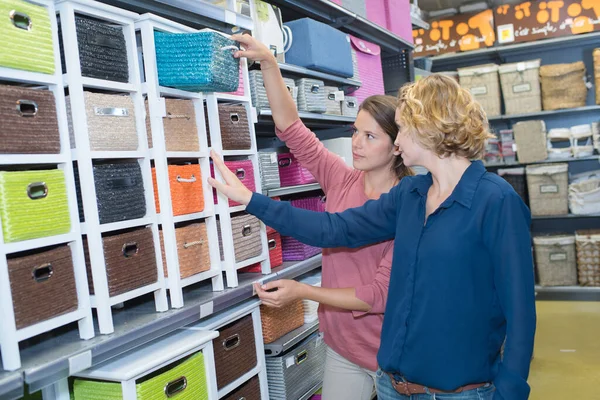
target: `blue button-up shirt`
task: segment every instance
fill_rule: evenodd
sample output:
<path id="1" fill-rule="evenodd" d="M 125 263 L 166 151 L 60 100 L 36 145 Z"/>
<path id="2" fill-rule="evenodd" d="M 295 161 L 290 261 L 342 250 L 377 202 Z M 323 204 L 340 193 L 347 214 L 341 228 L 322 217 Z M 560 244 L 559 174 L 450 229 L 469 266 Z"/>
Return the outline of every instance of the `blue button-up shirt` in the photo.
<path id="1" fill-rule="evenodd" d="M 367 202 L 364 206 L 334 214 L 312 212 L 292 207 L 288 202 L 277 202 L 255 193 L 247 210 L 284 235 L 293 236 L 307 244 L 323 247 L 356 247 L 395 238 L 393 264 L 378 360 L 382 370 L 403 375 L 406 380 L 433 388 L 449 391 L 468 384 L 492 382 L 496 385 L 495 399 L 515 400 L 528 399 L 529 389 L 527 382 L 536 322 L 529 211 L 510 185 L 499 176 L 487 172 L 480 161 L 474 161 L 465 172 L 451 195 L 426 219 L 426 197 L 433 180 L 430 174 L 403 178 L 400 184 L 377 200 Z M 500 348 L 506 336 L 504 359 L 500 360 Z"/>

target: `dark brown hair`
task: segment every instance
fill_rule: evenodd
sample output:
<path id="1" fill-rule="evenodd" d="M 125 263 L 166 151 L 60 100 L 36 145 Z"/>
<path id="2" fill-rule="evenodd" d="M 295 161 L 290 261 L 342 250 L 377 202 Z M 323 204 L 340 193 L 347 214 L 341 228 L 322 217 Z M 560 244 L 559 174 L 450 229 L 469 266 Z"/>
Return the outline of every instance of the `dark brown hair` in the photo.
<path id="1" fill-rule="evenodd" d="M 395 114 L 396 110 L 399 106 L 399 101 L 396 97 L 385 95 L 374 95 L 365 99 L 360 106 L 359 111 L 362 110 L 366 112 L 374 118 L 377 123 L 390 138 L 393 144 L 396 139 L 398 132 L 398 128 L 395 119 Z M 409 176 L 414 175 L 413 171 L 404 164 L 401 156 L 396 156 L 396 159 L 393 168 L 398 179 L 402 179 L 405 176 Z"/>

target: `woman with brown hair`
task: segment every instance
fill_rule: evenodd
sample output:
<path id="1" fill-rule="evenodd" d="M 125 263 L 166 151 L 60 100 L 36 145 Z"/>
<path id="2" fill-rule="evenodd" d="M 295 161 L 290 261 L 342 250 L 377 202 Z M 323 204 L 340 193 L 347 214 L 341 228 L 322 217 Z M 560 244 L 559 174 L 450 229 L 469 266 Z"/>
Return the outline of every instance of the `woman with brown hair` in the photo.
<path id="1" fill-rule="evenodd" d="M 211 154 L 226 183 L 209 179 L 210 184 L 234 200 L 247 205 L 246 210 L 283 234 L 293 236 L 307 244 L 324 247 L 359 247 L 394 238 L 393 264 L 378 359 L 377 390 L 379 400 L 419 399 L 470 400 L 526 400 L 530 390 L 527 380 L 533 347 L 536 320 L 530 230 L 530 213 L 519 196 L 508 183 L 498 176 L 487 172 L 481 161 L 471 161 L 482 157 L 489 134 L 487 118 L 481 107 L 468 92 L 447 76 L 433 75 L 401 88 L 396 116 L 399 131 L 395 143 L 406 166 L 424 166 L 430 174 L 405 178 L 387 194 L 360 207 L 333 214 L 302 210 L 249 191 L 224 166 L 216 153 Z M 501 345 L 506 338 L 504 356 L 500 355 Z"/>
<path id="2" fill-rule="evenodd" d="M 320 302 L 319 313 L 320 329 L 328 346 L 323 387 L 324 400 L 369 400 L 373 391 L 375 374 L 377 367 L 376 356 L 379 346 L 390 273 L 393 242 L 389 240 L 359 249 L 329 248 L 323 250 L 321 287 L 314 287 L 291 280 L 280 280 L 268 283 L 264 288 L 257 285 L 257 292 L 264 304 L 279 307 L 297 299 L 308 299 Z M 284 141 L 299 162 L 313 174 L 326 194 L 326 211 L 337 212 L 363 205 L 368 199 L 376 199 L 396 185 L 404 176 L 411 175 L 410 169 L 405 166 L 393 144 L 397 131 L 394 119 L 397 99 L 390 96 L 371 96 L 362 103 L 353 127 L 352 146 L 354 169 L 349 167 L 340 157 L 328 151 L 312 132 L 300 120 L 293 100 L 286 88 L 275 58 L 265 46 L 250 36 L 233 36 L 248 50 L 236 54 L 260 62 L 266 92 L 270 103 L 278 137 Z"/>

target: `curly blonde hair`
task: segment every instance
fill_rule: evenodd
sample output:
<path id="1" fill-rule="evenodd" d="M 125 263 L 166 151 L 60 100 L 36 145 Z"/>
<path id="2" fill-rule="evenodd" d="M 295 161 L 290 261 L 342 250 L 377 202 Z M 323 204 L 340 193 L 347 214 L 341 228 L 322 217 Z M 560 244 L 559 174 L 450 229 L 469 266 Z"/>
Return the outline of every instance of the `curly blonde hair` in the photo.
<path id="1" fill-rule="evenodd" d="M 483 158 L 487 139 L 495 137 L 489 133 L 489 125 L 486 115 L 481 106 L 472 96 L 468 90 L 460 87 L 456 81 L 450 77 L 438 74 L 434 74 L 416 82 L 404 86 L 400 89 L 398 97 L 400 101 L 399 107 L 400 125 L 408 130 L 418 144 L 442 157 L 454 155 L 471 159 Z"/>

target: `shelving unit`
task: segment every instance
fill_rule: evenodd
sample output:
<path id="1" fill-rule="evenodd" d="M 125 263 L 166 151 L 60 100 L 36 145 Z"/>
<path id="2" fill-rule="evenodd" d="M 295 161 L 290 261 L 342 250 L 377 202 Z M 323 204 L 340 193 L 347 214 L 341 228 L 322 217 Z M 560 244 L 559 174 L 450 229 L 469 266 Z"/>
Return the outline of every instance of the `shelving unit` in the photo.
<path id="1" fill-rule="evenodd" d="M 548 287 L 536 286 L 535 290 L 537 294 L 536 299 L 539 300 L 559 300 L 582 301 L 600 301 L 600 287 L 567 286 Z"/>
<path id="2" fill-rule="evenodd" d="M 316 183 L 301 185 L 296 186 L 282 187 L 268 190 L 267 195 L 270 197 L 275 197 L 307 192 L 318 190 L 322 190 L 320 184 Z"/>
<path id="3" fill-rule="evenodd" d="M 566 114 L 573 114 L 589 112 L 600 112 L 600 105 L 590 105 L 576 108 L 555 110 L 532 113 L 523 114 L 505 115 L 494 117 L 490 117 L 489 120 L 491 122 L 503 120 L 506 121 L 511 121 L 534 118 L 542 118 L 547 117 L 558 116 Z"/>
<path id="4" fill-rule="evenodd" d="M 530 165 L 547 164 L 562 163 L 568 162 L 591 161 L 600 161 L 600 156 L 594 154 L 593 156 L 577 158 L 559 159 L 549 159 L 536 162 L 524 163 L 514 162 L 516 163 L 487 163 L 484 165 L 488 168 L 507 168 L 523 166 Z"/>
<path id="5" fill-rule="evenodd" d="M 71 160 L 68 129 L 65 111 L 65 99 L 62 82 L 62 74 L 54 2 L 45 0 L 32 0 L 33 4 L 47 8 L 52 31 L 52 40 L 55 71 L 53 75 L 16 70 L 0 67 L 0 79 L 16 85 L 31 85 L 48 89 L 54 95 L 60 138 L 60 153 L 44 155 L 23 155 L 13 154 L 0 156 L 2 166 L 18 165 L 23 168 L 47 163 L 49 169 L 57 168 L 63 172 L 65 180 L 70 222 L 69 233 L 9 243 L 5 243 L 2 229 L 0 229 L 0 318 L 2 325 L 0 332 L 0 347 L 2 359 L 2 370 L 18 370 L 22 364 L 22 355 L 18 343 L 25 340 L 74 322 L 78 322 L 78 330 L 73 331 L 77 340 L 94 338 L 94 328 L 92 316 L 80 229 L 78 222 L 78 209 Z M 18 329 L 14 309 L 15 300 L 12 293 L 7 257 L 23 251 L 45 248 L 63 243 L 70 247 L 77 302 L 76 310 Z M 14 394 L 20 382 L 16 375 L 7 373 L 0 376 L 0 398 L 3 390 Z M 52 277 L 51 263 L 48 279 Z M 57 299 L 44 299 L 44 301 L 57 301 Z"/>
<path id="6" fill-rule="evenodd" d="M 292 347 L 319 329 L 319 323 L 318 320 L 302 326 L 290 332 L 274 342 L 264 345 L 265 349 L 265 353 L 267 357 L 273 357 L 284 353 Z"/>
<path id="7" fill-rule="evenodd" d="M 334 84 L 341 88 L 347 92 L 359 88 L 362 84 L 360 81 L 349 78 L 345 78 L 330 74 L 317 71 L 287 63 L 278 63 L 280 69 L 285 77 L 300 78 L 304 77 L 322 80 L 326 83 Z M 255 64 L 260 65 L 260 62 Z"/>
<path id="8" fill-rule="evenodd" d="M 210 173 L 210 163 L 208 155 L 208 145 L 204 111 L 204 98 L 202 93 L 192 93 L 160 86 L 156 61 L 156 52 L 154 38 L 154 31 L 178 33 L 196 32 L 195 30 L 146 13 L 137 19 L 135 29 L 139 32 L 144 60 L 144 76 L 143 91 L 147 97 L 153 146 L 152 153 L 155 168 L 159 200 L 161 207 L 158 219 L 161 226 L 168 273 L 167 282 L 172 307 L 179 308 L 184 304 L 183 287 L 211 278 L 213 290 L 218 291 L 224 288 L 220 257 L 218 250 L 218 237 L 215 212 L 213 204 L 212 189 L 206 180 Z M 181 215 L 174 215 L 171 199 L 171 186 L 168 167 L 172 155 L 176 158 L 190 158 L 198 162 L 201 175 L 204 210 L 196 213 Z M 164 96 L 193 101 L 198 134 L 199 152 L 179 152 L 167 151 L 163 119 L 167 114 Z M 201 220 L 206 224 L 208 243 L 201 243 L 200 246 L 208 246 L 209 250 L 210 265 L 208 270 L 182 279 L 176 237 L 176 223 Z"/>
<path id="9" fill-rule="evenodd" d="M 121 303 L 150 292 L 154 293 L 156 311 L 162 312 L 168 309 L 161 257 L 150 164 L 150 153 L 148 149 L 144 117 L 144 107 L 136 48 L 134 22 L 138 15 L 133 13 L 99 3 L 82 0 L 59 0 L 56 6 L 61 22 L 67 72 L 64 76 L 64 84 L 69 91 L 73 127 L 77 152 L 77 161 L 85 221 L 85 230 L 88 246 L 94 290 L 91 300 L 97 310 L 100 333 L 107 334 L 114 332 L 113 318 L 111 306 Z M 126 92 L 133 100 L 138 144 L 138 162 L 142 172 L 146 211 L 145 219 L 125 221 L 108 227 L 100 224 L 91 146 L 88 136 L 88 121 L 86 115 L 84 90 L 92 82 L 92 87 Z M 110 228 L 122 229 L 140 225 L 145 224 L 151 228 L 154 244 L 154 252 L 157 262 L 157 279 L 155 283 L 141 287 L 115 297 L 110 297 L 102 233 L 108 232 Z M 75 21 L 75 14 L 90 16 L 120 26 L 123 30 L 127 50 L 129 83 L 123 84 L 82 77 Z M 119 152 L 114 152 L 117 158 Z"/>
<path id="10" fill-rule="evenodd" d="M 21 398 L 23 391 L 23 377 L 21 373 L 14 372 L 10 373 L 0 372 L 0 398 L 8 400 L 15 400 Z"/>

